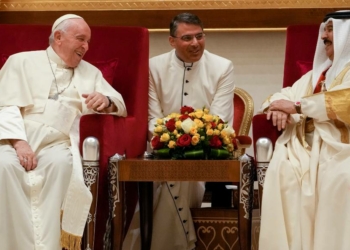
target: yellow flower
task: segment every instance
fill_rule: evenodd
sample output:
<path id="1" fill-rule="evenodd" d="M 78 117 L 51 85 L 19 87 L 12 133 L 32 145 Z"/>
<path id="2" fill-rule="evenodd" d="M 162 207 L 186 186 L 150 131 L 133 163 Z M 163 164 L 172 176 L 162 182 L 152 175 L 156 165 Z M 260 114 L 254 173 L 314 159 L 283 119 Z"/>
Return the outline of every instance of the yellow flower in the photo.
<path id="1" fill-rule="evenodd" d="M 179 132 L 175 129 L 172 133 L 175 135 L 179 134 L 177 133 Z"/>
<path id="2" fill-rule="evenodd" d="M 155 127 L 154 132 L 159 133 L 161 133 L 163 131 L 163 127 L 161 125 L 157 125 L 159 126 Z"/>
<path id="3" fill-rule="evenodd" d="M 182 127 L 181 126 L 182 122 L 180 121 L 176 121 L 175 125 L 177 129 L 181 129 Z"/>
<path id="4" fill-rule="evenodd" d="M 221 130 L 224 128 L 224 124 L 220 123 L 220 125 L 219 123 L 217 127 L 220 131 Z"/>
<path id="5" fill-rule="evenodd" d="M 208 130 L 212 128 L 212 124 L 210 123 L 206 123 L 205 127 L 206 125 L 206 130 Z"/>
<path id="6" fill-rule="evenodd" d="M 198 119 L 194 119 L 194 121 L 196 124 L 198 128 L 203 128 L 204 126 L 203 122 L 202 121 Z"/>
<path id="7" fill-rule="evenodd" d="M 214 131 L 214 135 L 220 135 L 220 130 L 216 129 Z"/>
<path id="8" fill-rule="evenodd" d="M 221 137 L 223 138 L 228 136 L 227 131 L 223 130 L 222 130 L 220 134 Z"/>
<path id="9" fill-rule="evenodd" d="M 223 139 L 223 143 L 226 145 L 230 144 L 231 142 L 230 138 L 227 136 L 226 135 Z"/>
<path id="10" fill-rule="evenodd" d="M 206 122 L 210 122 L 213 121 L 213 116 L 209 114 L 205 114 L 203 117 L 203 118 Z"/>
<path id="11" fill-rule="evenodd" d="M 191 140 L 191 144 L 193 145 L 197 145 L 200 140 L 201 139 L 197 136 L 193 136 Z"/>
<path id="12" fill-rule="evenodd" d="M 192 135 L 198 134 L 197 133 L 197 128 L 195 127 L 193 127 L 191 128 L 189 133 Z"/>
<path id="13" fill-rule="evenodd" d="M 161 118 L 157 119 L 156 123 L 159 125 L 162 125 L 163 123 L 163 119 L 159 119 Z"/>
<path id="14" fill-rule="evenodd" d="M 176 118 L 177 117 L 177 113 L 172 113 L 166 117 L 170 118 Z"/>
<path id="15" fill-rule="evenodd" d="M 232 143 L 227 145 L 227 149 L 229 152 L 233 152 L 234 148 L 233 144 Z"/>
<path id="16" fill-rule="evenodd" d="M 210 136 L 214 134 L 214 131 L 212 129 L 208 129 L 206 133 L 206 134 Z"/>
<path id="17" fill-rule="evenodd" d="M 195 111 L 195 117 L 198 118 L 202 118 L 203 114 L 203 110 L 202 110 L 199 109 Z"/>
<path id="18" fill-rule="evenodd" d="M 204 108 L 203 112 L 205 113 L 203 114 L 209 114 L 209 110 L 210 109 Z"/>
<path id="19" fill-rule="evenodd" d="M 170 137 L 168 133 L 165 133 L 161 135 L 160 140 L 162 142 L 166 142 L 170 140 Z"/>
<path id="20" fill-rule="evenodd" d="M 220 120 L 220 117 L 216 115 L 215 116 L 214 114 L 213 119 L 216 123 Z"/>
<path id="21" fill-rule="evenodd" d="M 176 142 L 171 140 L 170 142 L 169 140 L 168 147 L 171 148 L 175 148 L 176 144 Z"/>

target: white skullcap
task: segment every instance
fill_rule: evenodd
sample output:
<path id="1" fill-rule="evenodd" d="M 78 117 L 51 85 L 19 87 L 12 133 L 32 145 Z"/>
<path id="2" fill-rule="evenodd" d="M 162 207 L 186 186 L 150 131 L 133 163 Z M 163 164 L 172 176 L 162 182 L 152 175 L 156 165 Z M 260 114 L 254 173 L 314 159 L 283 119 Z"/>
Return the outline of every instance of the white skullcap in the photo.
<path id="1" fill-rule="evenodd" d="M 83 18 L 77 15 L 73 14 L 68 14 L 64 15 L 58 18 L 54 23 L 52 27 L 52 33 L 58 25 L 64 21 L 68 19 L 83 19 Z"/>

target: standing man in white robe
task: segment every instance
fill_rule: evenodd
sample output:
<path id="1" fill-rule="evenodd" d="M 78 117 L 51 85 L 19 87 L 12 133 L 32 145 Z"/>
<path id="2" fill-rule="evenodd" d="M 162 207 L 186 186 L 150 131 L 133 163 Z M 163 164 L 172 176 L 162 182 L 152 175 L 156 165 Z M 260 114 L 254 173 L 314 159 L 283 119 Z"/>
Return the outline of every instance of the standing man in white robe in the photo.
<path id="1" fill-rule="evenodd" d="M 233 121 L 233 96 L 234 92 L 233 67 L 232 62 L 209 52 L 205 48 L 205 36 L 201 20 L 195 15 L 188 13 L 183 13 L 175 16 L 170 25 L 169 43 L 174 49 L 169 52 L 150 59 L 149 92 L 149 131 L 151 139 L 157 118 L 162 118 L 173 112 L 179 113 L 182 106 L 190 106 L 196 109 L 205 107 L 210 109 L 210 113 L 219 116 L 232 127 Z M 190 250 L 195 249 L 196 235 L 189 208 L 200 207 L 204 193 L 204 183 L 194 182 L 163 182 L 154 184 L 154 208 L 152 244 L 151 250 Z M 123 246 L 124 250 L 140 250 L 139 214 L 135 213 Z"/>
<path id="2" fill-rule="evenodd" d="M 263 105 L 261 111 L 267 112 L 267 116 L 279 130 L 284 129 L 283 133 L 277 140 L 274 153 L 266 174 L 262 206 L 262 215 L 259 246 L 259 250 L 345 250 L 350 249 L 350 147 L 350 40 L 350 11 L 341 11 L 326 15 L 320 27 L 319 36 L 313 63 L 313 70 L 307 73 L 291 87 L 286 88 L 270 97 Z"/>
<path id="3" fill-rule="evenodd" d="M 80 249 L 80 244 L 92 197 L 83 180 L 82 168 L 78 145 L 79 139 L 78 126 L 81 115 L 89 113 L 109 113 L 120 116 L 126 116 L 125 104 L 120 94 L 113 89 L 103 77 L 99 70 L 82 59 L 88 50 L 91 33 L 89 26 L 82 17 L 68 13 L 55 21 L 49 41 L 50 45 L 46 50 L 19 53 L 10 56 L 0 72 L 0 187 L 0 249 L 5 250 L 27 250 L 32 249 L 43 250 Z"/>

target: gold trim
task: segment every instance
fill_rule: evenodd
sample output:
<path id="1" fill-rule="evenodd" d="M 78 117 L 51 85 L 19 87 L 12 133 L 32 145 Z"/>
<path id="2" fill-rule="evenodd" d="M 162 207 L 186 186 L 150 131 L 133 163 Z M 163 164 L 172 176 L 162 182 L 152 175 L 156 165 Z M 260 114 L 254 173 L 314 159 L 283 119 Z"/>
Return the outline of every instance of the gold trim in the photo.
<path id="1" fill-rule="evenodd" d="M 349 104 L 347 104 L 350 97 L 350 90 L 348 89 L 341 89 L 343 90 L 330 91 L 325 93 L 324 98 L 326 106 L 326 110 L 328 118 L 332 120 L 334 120 L 338 119 L 348 124 L 350 124 L 349 108 Z"/>
<path id="2" fill-rule="evenodd" d="M 234 94 L 235 94 L 240 97 L 243 101 L 244 102 L 245 110 L 238 134 L 239 135 L 248 135 L 249 133 L 250 128 L 254 110 L 254 105 L 253 98 L 244 90 L 238 87 L 235 87 Z"/>
<path id="3" fill-rule="evenodd" d="M 231 219 L 230 217 L 230 219 L 226 217 L 221 217 L 223 218 L 218 217 L 220 218 L 211 219 L 213 220 L 207 219 L 197 219 L 193 218 L 193 222 L 196 223 L 210 223 L 227 224 L 236 224 L 238 223 L 238 219 L 237 218 L 233 218 Z"/>
<path id="4" fill-rule="evenodd" d="M 336 76 L 336 77 L 331 84 L 329 88 L 329 90 L 341 84 L 342 84 L 343 79 L 346 74 L 350 69 L 350 65 L 346 67 Z"/>
<path id="5" fill-rule="evenodd" d="M 81 243 L 82 237 L 71 234 L 63 230 L 61 230 L 61 245 L 63 249 L 74 250 L 80 250 L 81 248 Z"/>
<path id="6" fill-rule="evenodd" d="M 285 32 L 287 28 L 204 28 L 204 32 L 206 33 L 208 32 L 213 33 L 218 32 L 222 33 L 241 32 Z M 152 33 L 169 33 L 169 29 L 149 29 L 149 32 Z"/>
<path id="7" fill-rule="evenodd" d="M 2 0 L 0 3 L 0 10 L 11 11 L 25 11 L 32 10 L 39 11 L 54 10 L 58 11 L 63 10 L 77 11 L 88 10 L 166 10 L 185 10 L 230 9 L 284 9 L 293 8 L 316 9 L 321 7 L 324 8 L 348 8 L 348 4 L 344 1 L 332 0 L 305 1 L 295 0 L 227 0 L 215 1 L 211 0 L 203 1 L 192 1 L 188 0 L 172 1 L 167 0 L 159 1 L 150 1 L 136 0 L 132 1 L 124 0 L 117 0 L 101 1 L 95 0 L 91 1 L 81 0 L 67 0 L 53 1 L 48 0 L 44 1 L 36 0 Z"/>
<path id="8" fill-rule="evenodd" d="M 336 127 L 337 127 L 340 132 L 341 136 L 341 142 L 344 143 L 349 144 L 349 132 L 347 128 L 344 123 L 338 120 L 334 120 L 334 123 Z"/>
<path id="9" fill-rule="evenodd" d="M 254 105 L 253 98 L 244 90 L 238 87 L 235 87 L 234 94 L 235 94 L 240 98 L 242 99 L 245 107 L 245 111 L 242 119 L 242 123 L 240 124 L 240 128 L 237 135 L 246 135 L 246 137 L 249 133 L 250 128 L 254 110 Z M 241 148 L 236 151 L 235 156 L 235 157 L 239 157 L 245 153 L 245 148 Z"/>

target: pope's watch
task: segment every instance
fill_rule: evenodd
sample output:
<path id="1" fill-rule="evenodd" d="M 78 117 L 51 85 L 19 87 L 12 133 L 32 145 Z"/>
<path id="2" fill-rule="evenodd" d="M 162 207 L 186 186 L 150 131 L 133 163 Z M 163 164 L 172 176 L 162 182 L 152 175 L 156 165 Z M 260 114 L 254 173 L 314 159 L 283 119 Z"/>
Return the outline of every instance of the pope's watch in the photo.
<path id="1" fill-rule="evenodd" d="M 294 105 L 295 109 L 298 114 L 301 114 L 301 103 L 298 101 L 294 103 Z"/>

